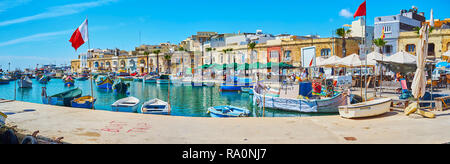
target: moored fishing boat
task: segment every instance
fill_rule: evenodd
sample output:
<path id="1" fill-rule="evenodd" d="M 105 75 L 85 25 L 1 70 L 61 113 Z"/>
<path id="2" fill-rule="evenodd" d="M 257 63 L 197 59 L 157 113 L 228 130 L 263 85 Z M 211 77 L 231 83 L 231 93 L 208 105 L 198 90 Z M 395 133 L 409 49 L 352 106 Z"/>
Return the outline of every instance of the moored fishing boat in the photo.
<path id="1" fill-rule="evenodd" d="M 282 110 L 299 112 L 310 113 L 339 113 L 339 106 L 347 105 L 347 100 L 348 94 L 343 92 L 334 92 L 333 96 L 323 98 L 319 99 L 302 99 L 284 98 L 270 94 L 272 93 L 263 94 L 263 89 L 259 88 L 255 88 L 253 91 L 254 95 L 253 98 L 253 102 L 260 107 L 266 106 L 266 108 L 278 109 Z"/>
<path id="2" fill-rule="evenodd" d="M 112 89 L 113 83 L 114 83 L 112 79 L 110 77 L 104 76 L 98 76 L 96 80 L 96 84 L 99 89 L 108 89 L 108 90 Z"/>
<path id="3" fill-rule="evenodd" d="M 161 75 L 156 81 L 157 84 L 169 84 L 170 80 L 170 79 L 169 75 Z"/>
<path id="4" fill-rule="evenodd" d="M 348 118 L 355 118 L 368 117 L 380 115 L 386 113 L 390 111 L 390 107 L 392 102 L 392 98 L 380 98 L 382 99 L 377 99 L 360 103 L 347 105 L 345 106 L 339 106 L 339 113 L 341 117 Z"/>
<path id="5" fill-rule="evenodd" d="M 64 81 L 64 85 L 69 87 L 74 86 L 75 82 L 75 80 L 71 77 L 73 76 L 68 75 L 70 76 L 66 76 L 63 80 Z"/>
<path id="6" fill-rule="evenodd" d="M 227 105 L 229 106 L 220 106 L 212 107 L 208 108 L 208 113 L 209 113 L 211 117 L 248 117 L 250 111 L 247 109 Z"/>
<path id="7" fill-rule="evenodd" d="M 168 115 L 169 113 L 169 107 L 168 103 L 159 99 L 155 98 L 155 99 L 150 100 L 144 103 L 138 112 L 138 113 L 149 114 L 153 114 Z"/>
<path id="8" fill-rule="evenodd" d="M 20 80 L 19 79 L 18 84 L 19 88 L 31 88 L 32 86 L 32 82 L 29 78 L 28 76 L 22 76 Z"/>
<path id="9" fill-rule="evenodd" d="M 129 84 L 130 83 L 126 83 L 121 80 L 123 79 L 119 79 L 115 80 L 115 81 L 112 87 L 112 89 L 117 93 L 122 94 L 126 94 L 128 90 Z"/>
<path id="10" fill-rule="evenodd" d="M 88 74 L 84 74 L 80 75 L 77 79 L 76 77 L 76 80 L 81 81 L 85 81 L 89 79 L 89 78 Z"/>
<path id="11" fill-rule="evenodd" d="M 222 91 L 226 91 L 237 92 L 243 90 L 240 88 L 246 88 L 251 87 L 250 85 L 240 84 L 232 84 L 222 83 L 220 87 L 221 92 Z"/>
<path id="12" fill-rule="evenodd" d="M 127 98 L 123 98 L 119 100 L 118 100 L 111 105 L 112 109 L 112 111 L 129 112 L 136 112 L 139 104 L 140 100 L 134 97 L 125 97 Z"/>
<path id="13" fill-rule="evenodd" d="M 0 84 L 9 84 L 10 80 L 11 79 L 6 78 L 8 77 L 3 76 L 1 77 L 0 78 Z"/>
<path id="14" fill-rule="evenodd" d="M 204 80 L 203 83 L 204 86 L 213 87 L 215 84 L 216 83 L 212 80 Z"/>
<path id="15" fill-rule="evenodd" d="M 56 94 L 51 96 L 47 96 L 46 89 L 46 87 L 42 87 L 42 96 L 43 104 L 56 105 L 62 106 L 66 106 L 70 107 L 71 105 L 71 101 L 75 99 L 76 98 L 81 97 L 82 93 L 82 90 L 78 88 L 73 89 L 65 91 L 61 93 Z"/>
<path id="16" fill-rule="evenodd" d="M 84 97 L 77 98 L 71 101 L 71 107 L 79 108 L 83 108 L 92 109 L 95 103 L 96 99 L 91 96 L 82 96 Z"/>
<path id="17" fill-rule="evenodd" d="M 50 79 L 51 78 L 45 75 L 42 75 L 38 80 L 39 83 L 43 84 L 47 84 L 49 81 Z"/>
<path id="18" fill-rule="evenodd" d="M 144 79 L 145 83 L 156 83 L 156 82 L 158 78 L 157 76 L 145 76 Z"/>

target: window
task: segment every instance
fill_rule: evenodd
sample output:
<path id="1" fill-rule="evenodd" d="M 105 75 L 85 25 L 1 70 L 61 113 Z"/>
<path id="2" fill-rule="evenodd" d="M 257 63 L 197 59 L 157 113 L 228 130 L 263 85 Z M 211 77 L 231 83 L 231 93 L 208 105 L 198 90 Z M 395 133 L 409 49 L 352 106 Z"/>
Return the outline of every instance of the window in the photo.
<path id="1" fill-rule="evenodd" d="M 291 59 L 291 52 L 292 51 L 288 50 L 286 51 L 285 52 L 285 59 L 283 60 L 287 61 L 290 61 Z"/>
<path id="2" fill-rule="evenodd" d="M 322 49 L 321 52 L 321 56 L 330 56 L 331 54 L 331 49 L 327 49 L 329 48 L 325 49 Z"/>
<path id="3" fill-rule="evenodd" d="M 428 56 L 435 56 L 435 44 L 433 43 L 429 43 L 428 46 Z"/>
<path id="4" fill-rule="evenodd" d="M 278 51 L 274 50 L 272 51 L 270 51 L 270 57 L 273 58 L 278 58 L 279 54 Z"/>
<path id="5" fill-rule="evenodd" d="M 386 34 L 387 33 L 392 33 L 392 30 L 391 26 L 384 26 L 383 28 Z"/>
<path id="6" fill-rule="evenodd" d="M 409 52 L 415 52 L 415 47 L 417 47 L 413 44 L 410 44 L 406 45 L 406 51 Z"/>
<path id="7" fill-rule="evenodd" d="M 392 45 L 387 45 L 384 47 L 384 51 L 387 55 L 388 54 L 392 53 L 393 47 Z"/>

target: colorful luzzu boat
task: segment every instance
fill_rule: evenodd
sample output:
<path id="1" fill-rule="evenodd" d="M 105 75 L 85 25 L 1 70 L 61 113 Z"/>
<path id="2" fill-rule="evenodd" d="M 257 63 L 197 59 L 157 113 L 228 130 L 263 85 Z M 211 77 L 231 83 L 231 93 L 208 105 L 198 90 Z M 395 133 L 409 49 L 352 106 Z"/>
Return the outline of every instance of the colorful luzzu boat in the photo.
<path id="1" fill-rule="evenodd" d="M 74 86 L 75 82 L 75 81 L 71 76 L 67 76 L 64 80 L 64 85 L 70 87 L 70 86 Z"/>
<path id="2" fill-rule="evenodd" d="M 76 98 L 81 97 L 82 93 L 82 90 L 78 88 L 73 89 L 60 93 L 51 96 L 47 96 L 46 89 L 46 87 L 43 87 L 42 89 L 42 96 L 43 104 L 56 105 L 62 106 L 66 106 L 70 107 L 71 105 L 71 101 L 75 99 Z"/>
<path id="3" fill-rule="evenodd" d="M 96 81 L 96 84 L 99 89 L 104 89 L 111 90 L 114 83 L 112 79 L 109 77 L 103 76 L 99 76 Z"/>
<path id="4" fill-rule="evenodd" d="M 92 109 L 94 104 L 96 100 L 96 99 L 91 96 L 84 96 L 79 98 L 78 98 L 71 101 L 71 106 L 77 108 L 81 108 Z"/>

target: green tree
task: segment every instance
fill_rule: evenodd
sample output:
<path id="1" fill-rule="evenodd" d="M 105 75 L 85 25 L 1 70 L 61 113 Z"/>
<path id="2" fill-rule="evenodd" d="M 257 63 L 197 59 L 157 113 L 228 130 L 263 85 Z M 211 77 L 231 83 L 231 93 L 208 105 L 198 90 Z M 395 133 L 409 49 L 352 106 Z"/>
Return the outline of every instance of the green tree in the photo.
<path id="1" fill-rule="evenodd" d="M 343 57 L 347 56 L 346 55 L 346 38 L 350 35 L 351 31 L 352 30 L 348 29 L 347 30 L 344 28 L 339 28 L 336 30 L 336 34 L 342 38 L 343 40 L 342 44 L 343 50 Z"/>
<path id="2" fill-rule="evenodd" d="M 171 71 L 171 61 L 172 55 L 168 54 L 167 54 L 163 56 L 165 57 L 164 58 L 168 67 L 168 69 L 169 75 L 171 73 L 170 69 Z"/>
<path id="3" fill-rule="evenodd" d="M 380 38 L 373 40 L 374 45 L 378 47 L 379 48 L 379 52 L 382 54 L 383 53 L 382 48 L 383 47 L 385 46 L 387 42 Z"/>
<path id="4" fill-rule="evenodd" d="M 146 51 L 145 50 L 144 54 L 146 57 L 147 63 L 146 61 L 147 72 L 151 72 L 149 70 L 149 57 L 150 53 Z"/>
<path id="5" fill-rule="evenodd" d="M 159 66 L 159 55 L 161 52 L 161 50 L 154 50 L 153 53 L 157 55 L 156 56 L 157 60 L 156 58 L 157 62 L 156 60 L 157 66 L 157 73 L 158 75 L 160 71 Z"/>

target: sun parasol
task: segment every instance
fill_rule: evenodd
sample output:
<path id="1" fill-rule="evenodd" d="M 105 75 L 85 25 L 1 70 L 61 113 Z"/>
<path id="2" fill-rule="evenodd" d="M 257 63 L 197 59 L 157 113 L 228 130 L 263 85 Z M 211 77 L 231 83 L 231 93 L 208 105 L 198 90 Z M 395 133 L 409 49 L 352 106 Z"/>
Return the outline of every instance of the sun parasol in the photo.
<path id="1" fill-rule="evenodd" d="M 428 33 L 429 35 L 428 25 L 424 25 L 420 30 L 420 33 L 418 46 L 419 48 L 417 51 L 417 68 L 414 79 L 412 85 L 412 93 L 414 97 L 418 99 L 424 96 L 426 84 L 425 69 L 426 62 L 425 62 L 427 51 L 428 53 Z"/>

